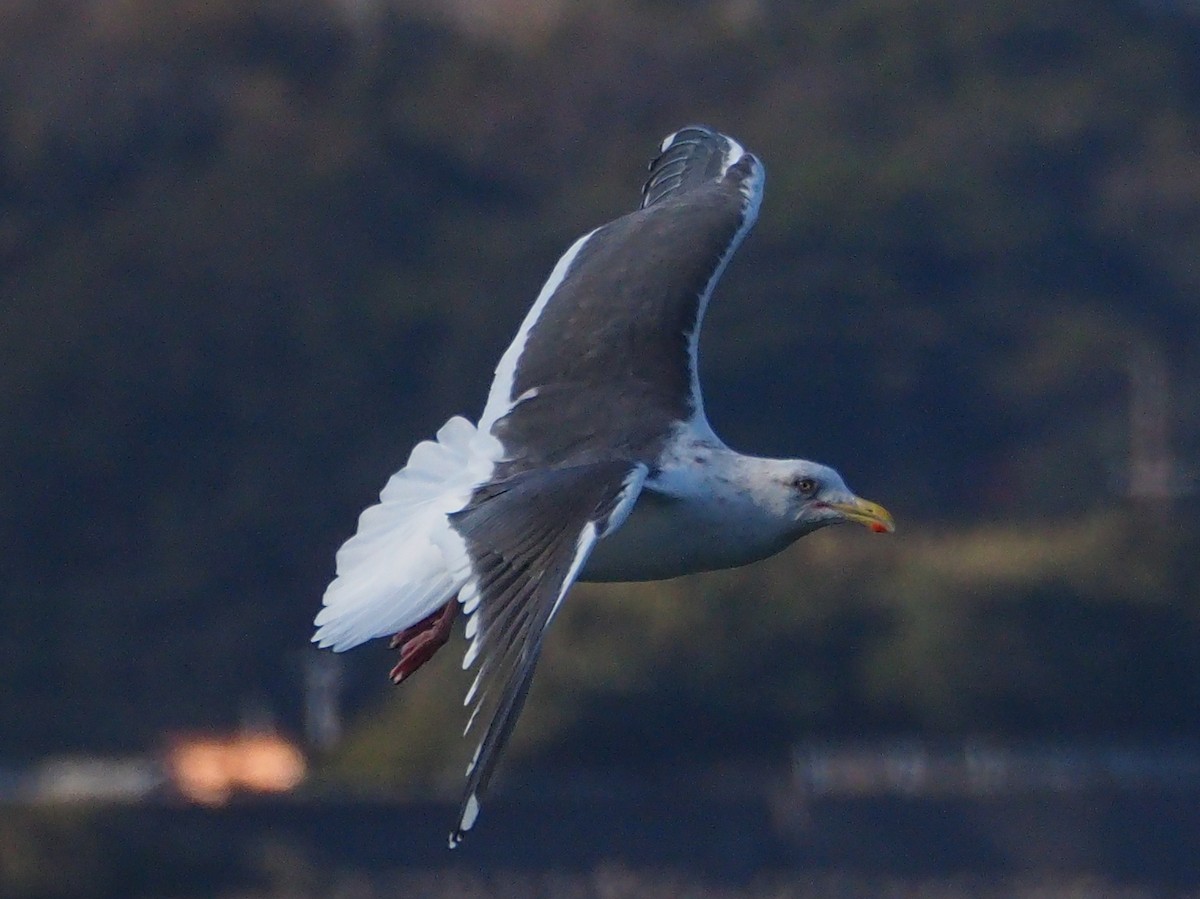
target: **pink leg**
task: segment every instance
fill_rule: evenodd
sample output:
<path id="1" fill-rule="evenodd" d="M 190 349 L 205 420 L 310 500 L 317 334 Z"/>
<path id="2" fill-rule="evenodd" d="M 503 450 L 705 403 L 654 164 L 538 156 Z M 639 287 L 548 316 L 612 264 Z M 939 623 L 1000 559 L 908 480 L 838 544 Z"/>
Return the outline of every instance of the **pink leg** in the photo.
<path id="1" fill-rule="evenodd" d="M 458 610 L 458 599 L 453 599 L 418 623 L 392 636 L 388 648 L 400 650 L 400 659 L 390 673 L 391 682 L 398 684 L 427 662 L 448 641 Z"/>

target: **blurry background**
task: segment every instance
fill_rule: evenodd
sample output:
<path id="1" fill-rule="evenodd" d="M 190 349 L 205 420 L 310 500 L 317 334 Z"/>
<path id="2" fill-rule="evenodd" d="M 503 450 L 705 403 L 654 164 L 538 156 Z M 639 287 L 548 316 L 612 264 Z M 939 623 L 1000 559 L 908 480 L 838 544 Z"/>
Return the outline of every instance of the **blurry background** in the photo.
<path id="1" fill-rule="evenodd" d="M 0 9 L 0 790 L 0 895 L 170 895 L 238 889 L 270 894 L 445 895 L 876 895 L 936 880 L 945 895 L 1048 895 L 1147 895 L 1155 889 L 1199 889 L 1200 596 L 1195 511 L 1200 435 L 1200 8 L 1184 0 L 1007 0 L 975 5 L 927 0 L 568 2 L 563 0 L 8 0 Z M 741 451 L 825 460 L 897 516 L 897 536 L 825 531 L 759 567 L 661 584 L 578 588 L 556 625 L 473 858 L 440 850 L 466 756 L 455 647 L 400 692 L 388 688 L 382 643 L 330 662 L 306 644 L 337 547 L 411 447 L 453 414 L 479 415 L 493 366 L 558 255 L 579 234 L 635 206 L 645 166 L 663 135 L 696 120 L 730 132 L 766 161 L 769 185 L 760 221 L 717 290 L 701 349 L 709 415 L 719 433 Z M 935 807 L 924 825 L 853 807 L 878 825 L 876 854 L 831 849 L 838 828 L 795 797 L 818 771 L 851 771 L 849 793 L 909 797 L 932 789 L 913 769 L 978 772 L 983 757 L 1009 786 L 1013 771 L 1065 772 L 1052 852 L 1024 810 L 1004 826 L 1042 846 L 1035 860 L 989 830 L 1009 812 L 973 817 L 988 864 L 952 847 L 940 865 L 931 823 L 977 812 Z M 179 786 L 151 788 L 152 806 L 44 802 L 51 769 L 91 764 L 110 788 L 118 770 L 153 785 L 182 741 L 270 733 L 305 751 L 308 784 L 285 802 L 206 812 L 181 804 Z M 623 832 L 634 846 L 718 814 L 679 795 L 773 799 L 767 828 L 779 854 L 748 861 L 741 844 L 681 842 L 665 868 L 596 834 Z M 312 854 L 333 826 L 312 809 L 337 806 L 339 828 L 368 830 L 382 847 L 374 861 Z M 650 782 L 666 796 L 598 814 L 596 802 Z M 172 853 L 128 835 L 175 832 L 185 881 L 161 867 Z M 558 855 L 533 835 L 555 816 L 577 828 Z M 429 853 L 387 877 L 375 871 L 398 845 Z M 566 797 L 579 804 L 535 815 L 520 799 Z M 1124 808 L 1093 780 L 1160 803 Z M 312 829 L 280 837 L 274 814 Z M 102 833 L 126 833 L 119 865 Z M 236 809 L 271 819 L 251 834 Z M 1132 861 L 1112 867 L 1122 837 Z M 853 843 L 871 824 L 842 825 Z"/>

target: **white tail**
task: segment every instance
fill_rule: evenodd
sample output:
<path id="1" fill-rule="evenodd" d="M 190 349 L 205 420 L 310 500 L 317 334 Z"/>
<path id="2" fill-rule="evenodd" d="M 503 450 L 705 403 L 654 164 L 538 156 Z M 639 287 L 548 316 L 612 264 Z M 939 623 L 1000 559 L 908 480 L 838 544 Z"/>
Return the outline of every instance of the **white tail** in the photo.
<path id="1" fill-rule="evenodd" d="M 489 478 L 495 461 L 502 455 L 499 442 L 461 417 L 452 418 L 438 430 L 436 441 L 423 441 L 414 448 L 404 468 L 392 476 L 380 494 L 380 502 L 366 509 L 360 517 L 357 532 L 336 553 L 337 576 L 325 591 L 322 608 L 314 620 L 318 628 L 312 641 L 340 652 L 374 638 L 393 634 L 419 621 L 453 598 L 464 584 L 459 565 L 452 574 L 438 543 L 445 545 L 450 527 L 446 515 L 464 508 L 475 488 Z"/>

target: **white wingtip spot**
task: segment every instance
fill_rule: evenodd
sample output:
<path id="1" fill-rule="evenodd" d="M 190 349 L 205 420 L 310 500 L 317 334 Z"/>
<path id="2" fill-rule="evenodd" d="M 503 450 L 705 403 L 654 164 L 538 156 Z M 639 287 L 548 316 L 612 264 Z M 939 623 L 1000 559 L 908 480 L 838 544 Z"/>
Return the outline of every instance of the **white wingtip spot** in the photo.
<path id="1" fill-rule="evenodd" d="M 479 810 L 479 803 L 477 799 L 476 794 L 472 793 L 469 797 L 465 806 L 459 828 L 460 832 L 464 833 L 472 829 L 478 816 Z"/>
<path id="2" fill-rule="evenodd" d="M 747 153 L 745 148 L 737 141 L 725 134 L 717 132 L 710 132 L 726 143 L 726 151 L 723 158 L 721 172 L 722 176 Z M 660 154 L 666 152 L 682 131 L 675 131 L 663 139 L 659 150 Z M 700 130 L 708 130 L 701 127 Z"/>
<path id="3" fill-rule="evenodd" d="M 474 792 L 468 798 L 458 827 L 449 835 L 448 847 L 452 850 L 462 843 L 466 833 L 471 830 L 477 818 L 479 811 L 479 803 Z"/>
<path id="4" fill-rule="evenodd" d="M 725 156 L 723 169 L 723 173 L 726 172 L 744 156 L 746 152 L 743 146 L 739 143 L 726 135 L 722 135 L 728 144 L 728 151 Z"/>

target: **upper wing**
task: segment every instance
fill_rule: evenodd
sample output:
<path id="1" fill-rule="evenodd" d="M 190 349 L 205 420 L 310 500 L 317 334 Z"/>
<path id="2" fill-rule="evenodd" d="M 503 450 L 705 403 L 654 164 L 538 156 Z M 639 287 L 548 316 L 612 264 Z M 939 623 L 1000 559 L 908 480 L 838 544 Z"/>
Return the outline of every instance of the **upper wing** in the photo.
<path id="1" fill-rule="evenodd" d="M 465 702 L 475 703 L 471 723 L 485 706 L 491 716 L 468 771 L 468 781 L 459 819 L 449 839 L 452 849 L 473 826 L 483 794 L 524 703 L 539 654 L 544 633 L 598 540 L 623 523 L 638 496 L 647 473 L 646 466 L 610 461 L 553 469 L 527 471 L 479 487 L 467 507 L 449 516 L 457 540 L 445 550 L 467 581 L 458 598 L 468 616 L 467 635 L 472 641 L 463 663 L 467 668 L 481 657 L 479 670 Z"/>
<path id="2" fill-rule="evenodd" d="M 580 238 L 559 261 L 498 367 L 479 428 L 498 436 L 510 457 L 524 457 L 541 466 L 588 455 L 592 443 L 602 441 L 604 454 L 612 452 L 612 435 L 621 433 L 627 457 L 652 460 L 669 435 L 669 424 L 703 416 L 696 366 L 698 333 L 708 299 L 727 262 L 756 219 L 764 177 L 762 164 L 733 140 L 707 128 L 688 127 L 667 138 L 649 172 L 642 207 Z"/>

